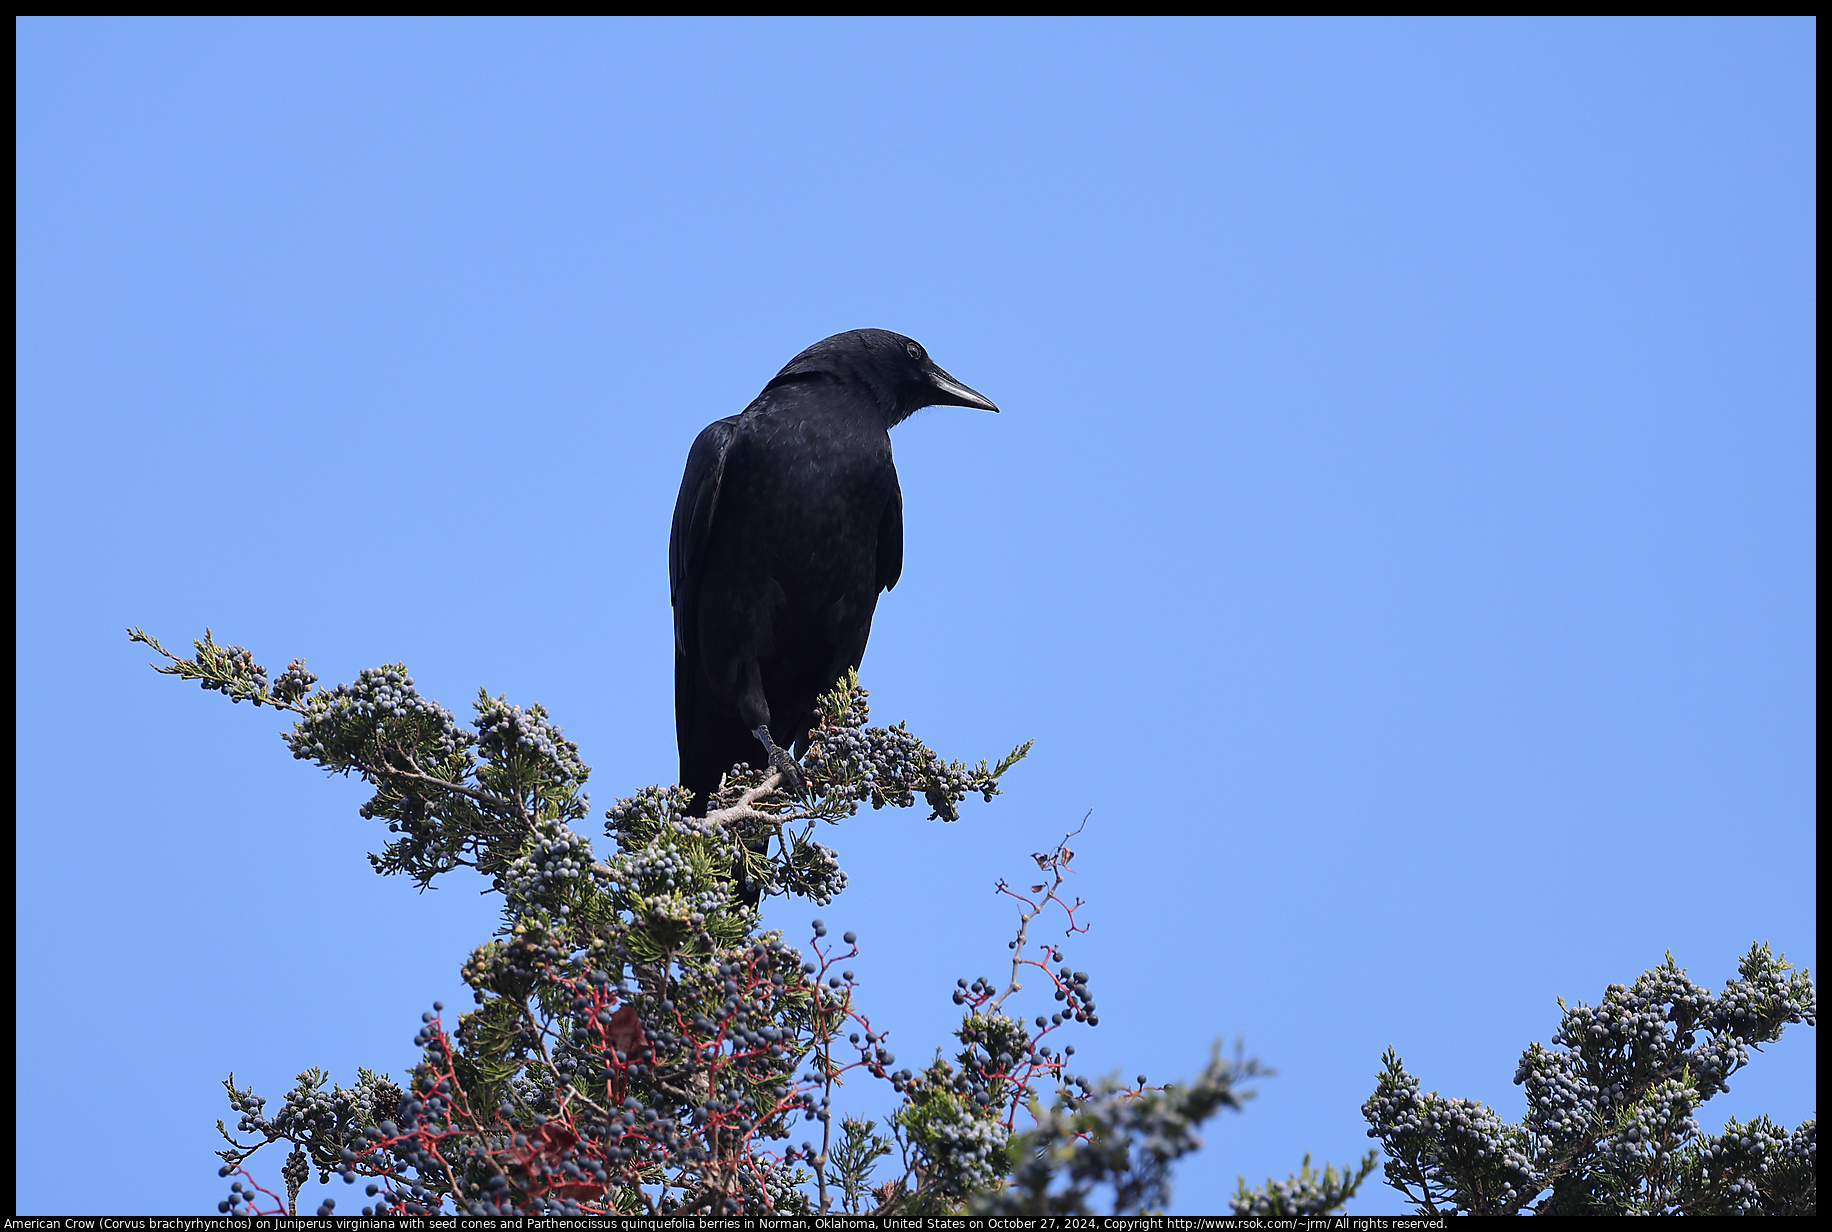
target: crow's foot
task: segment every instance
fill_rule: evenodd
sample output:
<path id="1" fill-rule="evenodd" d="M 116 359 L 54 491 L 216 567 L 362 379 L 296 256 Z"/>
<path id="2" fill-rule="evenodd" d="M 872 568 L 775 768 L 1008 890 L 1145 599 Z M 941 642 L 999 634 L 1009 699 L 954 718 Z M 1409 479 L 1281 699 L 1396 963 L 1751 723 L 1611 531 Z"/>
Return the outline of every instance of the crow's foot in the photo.
<path id="1" fill-rule="evenodd" d="M 771 764 L 783 776 L 783 786 L 792 793 L 799 794 L 804 793 L 806 784 L 805 777 L 791 755 L 785 750 L 776 747 L 771 753 Z"/>
<path id="2" fill-rule="evenodd" d="M 798 795 L 805 790 L 805 778 L 793 756 L 774 742 L 766 726 L 759 726 L 753 733 L 764 745 L 768 753 L 770 766 L 782 776 L 782 787 Z"/>

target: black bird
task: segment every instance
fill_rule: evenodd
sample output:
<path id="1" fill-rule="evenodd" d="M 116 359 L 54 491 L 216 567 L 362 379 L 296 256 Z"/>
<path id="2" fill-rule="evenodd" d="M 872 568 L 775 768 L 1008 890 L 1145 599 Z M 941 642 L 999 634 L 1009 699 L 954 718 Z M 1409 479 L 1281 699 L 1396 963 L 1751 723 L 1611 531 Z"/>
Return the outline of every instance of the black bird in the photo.
<path id="1" fill-rule="evenodd" d="M 695 794 L 694 811 L 702 816 L 724 773 L 740 762 L 774 766 L 792 788 L 800 785 L 800 773 L 788 750 L 805 753 L 818 696 L 861 663 L 879 593 L 899 581 L 903 557 L 902 501 L 887 430 L 924 406 L 947 404 L 997 411 L 996 405 L 937 366 L 918 343 L 890 331 L 867 329 L 833 335 L 794 356 L 742 413 L 704 428 L 690 450 L 673 518 L 669 560 L 675 636 L 675 695 L 681 783 Z"/>

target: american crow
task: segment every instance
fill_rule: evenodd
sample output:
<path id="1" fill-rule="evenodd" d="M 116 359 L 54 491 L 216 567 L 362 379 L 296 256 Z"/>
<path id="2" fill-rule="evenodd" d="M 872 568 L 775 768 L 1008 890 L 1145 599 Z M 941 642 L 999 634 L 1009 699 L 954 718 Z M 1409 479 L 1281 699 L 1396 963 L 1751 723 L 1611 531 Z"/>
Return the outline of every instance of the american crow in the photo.
<path id="1" fill-rule="evenodd" d="M 673 518 L 669 560 L 675 636 L 675 695 L 681 783 L 695 794 L 694 811 L 702 816 L 723 774 L 740 762 L 762 764 L 759 751 L 793 788 L 800 785 L 800 772 L 786 749 L 805 752 L 818 696 L 862 661 L 878 594 L 898 582 L 903 560 L 902 501 L 887 430 L 924 406 L 948 404 L 998 411 L 996 405 L 937 366 L 918 343 L 895 333 L 867 328 L 834 335 L 794 356 L 741 414 L 709 424 L 690 450 Z"/>

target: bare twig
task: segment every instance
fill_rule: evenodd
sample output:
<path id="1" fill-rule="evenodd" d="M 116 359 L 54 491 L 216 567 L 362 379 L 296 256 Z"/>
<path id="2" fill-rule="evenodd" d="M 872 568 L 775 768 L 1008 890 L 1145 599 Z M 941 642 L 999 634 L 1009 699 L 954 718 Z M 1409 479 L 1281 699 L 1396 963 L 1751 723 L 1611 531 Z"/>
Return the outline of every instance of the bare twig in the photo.
<path id="1" fill-rule="evenodd" d="M 1019 978 L 1022 966 L 1028 964 L 1047 970 L 1042 964 L 1024 957 L 1027 940 L 1028 925 L 1052 901 L 1063 907 L 1069 916 L 1070 924 L 1064 935 L 1087 931 L 1086 926 L 1076 925 L 1073 912 L 1085 904 L 1078 897 L 1073 905 L 1063 902 L 1057 894 L 1071 869 L 1068 864 L 1073 854 L 1065 844 L 1083 830 L 1091 813 L 1091 809 L 1076 830 L 1067 833 L 1050 853 L 1033 855 L 1040 868 L 1053 873 L 1053 880 L 1047 887 L 1048 892 L 1035 899 L 1011 889 L 1002 878 L 998 884 L 998 892 L 1006 894 L 1025 904 L 1027 909 L 1021 913 L 1014 951 L 1011 976 L 1007 987 L 988 1002 L 990 1009 L 997 1010 L 1008 996 L 1022 988 Z M 1032 887 L 1032 894 L 1041 893 L 1044 886 Z"/>

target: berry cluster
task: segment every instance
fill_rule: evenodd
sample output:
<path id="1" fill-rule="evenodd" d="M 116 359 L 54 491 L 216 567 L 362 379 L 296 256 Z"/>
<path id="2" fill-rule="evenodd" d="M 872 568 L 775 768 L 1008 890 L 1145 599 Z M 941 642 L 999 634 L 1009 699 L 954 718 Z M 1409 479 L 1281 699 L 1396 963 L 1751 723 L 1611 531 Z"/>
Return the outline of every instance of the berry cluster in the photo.
<path id="1" fill-rule="evenodd" d="M 810 784 L 836 810 L 848 816 L 866 801 L 874 808 L 911 806 L 919 796 L 931 806 L 931 819 L 959 820 L 959 805 L 972 793 L 989 802 L 999 792 L 998 779 L 1031 749 L 1028 741 L 992 767 L 982 760 L 976 767 L 945 761 L 900 723 L 890 728 L 866 727 L 869 716 L 867 696 L 854 671 L 821 701 L 820 716 L 801 764 Z"/>
<path id="2" fill-rule="evenodd" d="M 1695 1153 L 1695 1188 L 1705 1197 L 1691 1208 L 1703 1214 L 1744 1215 L 1810 1215 L 1816 1213 L 1816 1119 L 1808 1119 L 1791 1133 L 1762 1115 L 1747 1124 L 1730 1117 L 1723 1132 L 1700 1143 Z"/>
<path id="3" fill-rule="evenodd" d="M 510 862 L 498 875 L 498 884 L 505 897 L 507 910 L 518 914 L 540 907 L 562 917 L 570 913 L 575 890 L 585 879 L 593 861 L 593 851 L 589 840 L 567 828 L 557 820 L 541 822 L 531 849 Z"/>
<path id="4" fill-rule="evenodd" d="M 485 772 L 485 780 L 498 790 L 509 789 L 525 778 L 541 783 L 545 794 L 562 801 L 582 787 L 591 771 L 580 758 L 577 744 L 565 739 L 560 728 L 552 723 L 543 707 L 537 703 L 525 709 L 480 691 L 474 722 L 480 755 L 492 765 L 492 772 Z M 584 817 L 582 807 L 550 815 Z"/>
<path id="5" fill-rule="evenodd" d="M 606 834 L 621 847 L 636 847 L 651 841 L 669 824 L 686 825 L 700 822 L 689 815 L 690 793 L 677 786 L 651 786 L 643 789 L 633 796 L 619 799 L 606 812 Z"/>
<path id="6" fill-rule="evenodd" d="M 216 662 L 208 665 L 215 667 L 229 678 L 205 678 L 201 686 L 207 691 L 219 691 L 225 693 L 235 704 L 247 698 L 247 689 L 263 694 L 269 691 L 268 675 L 265 668 L 256 664 L 251 652 L 238 645 L 221 649 Z M 204 649 L 200 647 L 196 661 L 202 666 L 208 663 Z"/>
<path id="7" fill-rule="evenodd" d="M 773 1158 L 754 1144 L 786 1136 L 789 1115 L 823 1116 L 810 1089 L 795 1087 L 792 1077 L 801 1042 L 779 1025 L 781 998 L 806 999 L 798 954 L 774 937 L 715 963 L 706 979 L 677 981 L 659 1000 L 622 989 L 600 968 L 570 977 L 550 968 L 545 987 L 566 1001 L 550 1028 L 532 1030 L 529 1042 L 547 1051 L 555 1085 L 513 1079 L 493 1086 L 482 1071 L 460 1080 L 465 1055 L 505 1027 L 495 998 L 461 1024 L 462 1052 L 451 1047 L 434 1012 L 416 1039 L 426 1056 L 394 1115 L 357 1134 L 341 1157 L 345 1172 L 379 1178 L 367 1192 L 384 1200 L 363 1213 L 424 1214 L 440 1212 L 446 1199 L 467 1214 L 494 1215 L 545 1211 L 554 1214 L 632 1213 L 644 1209 L 642 1186 L 668 1168 L 716 1174 L 721 1187 L 701 1192 L 703 1209 L 730 1214 L 742 1210 L 767 1190 Z M 497 1100 L 492 1117 L 475 1113 L 485 1098 Z"/>
<path id="8" fill-rule="evenodd" d="M 782 890 L 810 900 L 820 906 L 829 905 L 848 885 L 848 877 L 839 864 L 837 852 L 829 846 L 803 836 L 794 843 L 788 859 L 777 872 L 777 884 Z"/>
<path id="9" fill-rule="evenodd" d="M 406 748 L 434 766 L 460 754 L 474 739 L 460 728 L 450 711 L 418 693 L 403 664 L 363 670 L 354 683 L 336 685 L 304 697 L 299 720 L 285 738 L 296 759 L 312 760 L 327 768 L 346 772 L 366 770 L 374 761 L 377 744 Z"/>
<path id="10" fill-rule="evenodd" d="M 1057 974 L 1056 1000 L 1065 1002 L 1064 1010 L 1052 1016 L 1050 1025 L 1058 1025 L 1070 1019 L 1093 1026 L 1098 1024 L 1099 1020 L 1095 1005 L 1088 988 L 1089 976 L 1084 972 L 1072 971 L 1066 966 L 1062 966 Z"/>
<path id="11" fill-rule="evenodd" d="M 598 867 L 613 904 L 633 917 L 648 921 L 672 937 L 683 925 L 696 929 L 726 925 L 721 934 L 727 943 L 737 939 L 730 931 L 731 901 L 726 885 L 737 848 L 727 833 L 696 818 L 670 815 L 655 828 L 635 827 L 620 836 L 627 840 L 621 853 Z"/>
<path id="12" fill-rule="evenodd" d="M 349 1089 L 333 1085 L 327 1090 L 328 1075 L 316 1068 L 298 1074 L 297 1083 L 273 1118 L 264 1115 L 266 1101 L 249 1089 L 236 1089 L 232 1076 L 225 1084 L 232 1110 L 241 1114 L 237 1131 L 261 1135 L 261 1142 L 245 1148 L 218 1125 L 231 1147 L 219 1153 L 225 1162 L 218 1175 L 240 1177 L 218 1210 L 248 1214 L 292 1214 L 295 1197 L 316 1164 L 322 1184 L 335 1172 L 353 1181 L 347 1161 L 351 1158 L 350 1146 L 378 1116 L 396 1108 L 401 1091 L 385 1077 L 360 1069 L 358 1085 Z M 281 1171 L 289 1194 L 283 1207 L 272 1193 L 256 1185 L 240 1163 L 261 1146 L 278 1140 L 295 1144 Z M 260 1209 L 257 1194 L 266 1194 L 276 1202 L 272 1209 Z M 317 1213 L 328 1214 L 334 1202 L 328 1198 Z"/>
<path id="13" fill-rule="evenodd" d="M 318 677 L 307 669 L 302 660 L 293 659 L 274 685 L 272 691 L 273 697 L 278 703 L 287 704 L 297 702 L 310 692 Z"/>
<path id="14" fill-rule="evenodd" d="M 1512 1214 L 1536 1193 L 1531 1143 L 1525 1130 L 1504 1123 L 1498 1115 L 1477 1101 L 1422 1094 L 1417 1079 L 1406 1072 L 1397 1054 L 1388 1048 L 1377 1091 L 1363 1107 L 1363 1115 L 1377 1127 L 1390 1156 L 1406 1161 L 1408 1180 L 1415 1172 L 1439 1199 L 1474 1214 Z M 1395 1165 L 1387 1164 L 1388 1182 L 1395 1183 Z"/>

